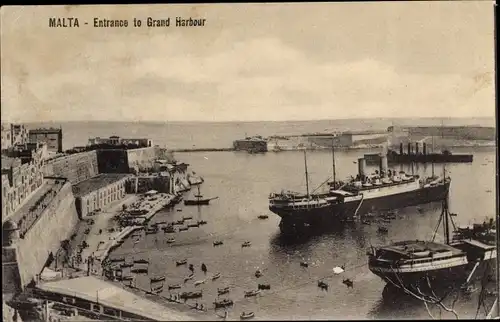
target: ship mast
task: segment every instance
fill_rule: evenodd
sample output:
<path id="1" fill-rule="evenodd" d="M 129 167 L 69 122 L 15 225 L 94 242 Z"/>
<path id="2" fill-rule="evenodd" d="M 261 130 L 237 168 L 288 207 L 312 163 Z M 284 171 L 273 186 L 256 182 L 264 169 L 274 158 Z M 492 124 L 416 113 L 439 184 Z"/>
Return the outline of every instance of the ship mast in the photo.
<path id="1" fill-rule="evenodd" d="M 434 156 L 434 136 L 432 136 L 432 142 L 431 151 L 432 149 L 431 154 L 432 155 L 431 158 L 432 173 L 432 177 L 434 180 L 434 174 L 435 176 L 434 169 L 434 164 L 433 160 Z"/>
<path id="2" fill-rule="evenodd" d="M 333 184 L 335 188 L 336 176 L 335 157 L 335 152 L 334 145 L 335 141 L 336 140 L 332 139 L 332 161 L 333 179 Z"/>
<path id="3" fill-rule="evenodd" d="M 309 202 L 309 180 L 308 175 L 307 164 L 306 149 L 304 149 L 304 156 L 305 170 L 306 184 L 307 198 Z"/>
<path id="4" fill-rule="evenodd" d="M 443 216 L 444 214 L 443 221 L 444 232 L 445 242 L 448 246 L 450 242 L 449 225 L 449 211 L 448 206 L 449 190 L 448 190 L 445 197 L 443 201 Z M 446 173 L 445 167 L 443 164 L 443 183 L 445 183 Z"/>

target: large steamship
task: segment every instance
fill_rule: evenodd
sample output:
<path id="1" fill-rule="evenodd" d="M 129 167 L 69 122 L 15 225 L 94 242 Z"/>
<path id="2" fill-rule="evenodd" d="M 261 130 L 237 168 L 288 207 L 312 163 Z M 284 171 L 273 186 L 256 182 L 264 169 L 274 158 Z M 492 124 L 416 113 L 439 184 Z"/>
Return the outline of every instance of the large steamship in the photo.
<path id="1" fill-rule="evenodd" d="M 269 197 L 269 210 L 281 217 L 280 228 L 282 232 L 295 234 L 304 228 L 314 226 L 326 228 L 339 223 L 351 220 L 355 217 L 373 211 L 383 211 L 401 208 L 443 200 L 447 194 L 451 180 L 449 177 L 440 177 L 434 176 L 424 179 L 416 175 L 411 175 L 402 171 L 388 170 L 387 157 L 383 155 L 380 160 L 379 170 L 372 174 L 366 173 L 366 162 L 364 158 L 358 159 L 358 174 L 347 182 L 335 182 L 335 158 L 333 153 L 333 180 L 327 193 L 315 194 L 310 194 L 309 189 L 307 167 L 307 157 L 304 151 L 307 194 L 283 191 L 279 193 L 272 193 Z"/>

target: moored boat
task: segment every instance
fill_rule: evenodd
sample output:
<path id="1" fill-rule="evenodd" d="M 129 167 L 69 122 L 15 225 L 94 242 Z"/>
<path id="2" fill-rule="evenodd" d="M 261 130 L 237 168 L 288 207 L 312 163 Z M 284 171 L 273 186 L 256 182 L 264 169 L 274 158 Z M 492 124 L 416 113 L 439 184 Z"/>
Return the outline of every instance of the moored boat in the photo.
<path id="1" fill-rule="evenodd" d="M 197 188 L 198 190 L 198 194 L 195 195 L 195 199 L 188 199 L 184 200 L 184 205 L 209 205 L 210 201 L 217 199 L 218 199 L 218 197 L 208 198 L 203 198 L 203 197 L 200 193 L 200 188 L 198 184 Z"/>
<path id="2" fill-rule="evenodd" d="M 168 285 L 168 289 L 170 290 L 179 289 L 181 288 L 181 285 L 177 284 L 171 284 L 173 285 Z"/>
<path id="3" fill-rule="evenodd" d="M 229 299 L 222 299 L 224 300 L 215 301 L 214 304 L 215 308 L 222 308 L 230 306 L 233 306 L 233 301 Z"/>
<path id="4" fill-rule="evenodd" d="M 250 291 L 245 291 L 245 295 L 243 296 L 248 297 L 253 297 L 258 295 L 258 293 L 259 295 L 261 291 L 259 290 L 252 290 Z"/>
<path id="5" fill-rule="evenodd" d="M 216 280 L 220 278 L 221 277 L 221 273 L 216 273 L 212 278 L 212 280 Z"/>
<path id="6" fill-rule="evenodd" d="M 146 268 L 132 268 L 131 271 L 132 273 L 139 274 L 146 274 L 148 273 L 148 269 Z"/>
<path id="7" fill-rule="evenodd" d="M 250 319 L 254 317 L 255 316 L 254 312 L 250 312 L 246 313 L 247 312 L 242 312 L 240 315 L 240 319 L 244 320 L 246 319 Z"/>
<path id="8" fill-rule="evenodd" d="M 223 288 L 218 288 L 217 291 L 218 295 L 221 295 L 226 294 L 230 292 L 230 288 L 229 287 L 225 287 Z"/>
<path id="9" fill-rule="evenodd" d="M 166 277 L 165 279 L 165 276 L 155 276 L 150 278 L 151 283 L 165 281 Z"/>
<path id="10" fill-rule="evenodd" d="M 443 201 L 442 211 L 439 221 L 443 223 L 445 232 L 445 243 L 434 242 L 434 237 L 431 241 L 409 240 L 396 242 L 386 246 L 378 247 L 372 247 L 368 252 L 368 262 L 370 271 L 381 278 L 389 284 L 400 288 L 417 289 L 421 283 L 428 284 L 428 279 L 440 285 L 447 285 L 451 282 L 456 283 L 457 281 L 464 282 L 470 280 L 477 269 L 497 257 L 497 252 L 493 242 L 481 241 L 473 239 L 459 239 L 454 241 L 450 240 L 449 222 L 451 219 L 448 212 L 448 203 L 447 198 Z"/>
<path id="11" fill-rule="evenodd" d="M 243 248 L 248 247 L 252 246 L 251 245 L 251 242 L 249 241 L 245 241 L 242 245 L 241 247 Z"/>
<path id="12" fill-rule="evenodd" d="M 202 294 L 202 290 L 198 291 L 190 292 L 185 292 L 181 293 L 179 297 L 182 299 L 189 299 L 202 297 L 203 293 Z"/>
<path id="13" fill-rule="evenodd" d="M 358 216 L 374 211 L 385 211 L 438 201 L 444 199 L 448 190 L 451 181 L 450 177 L 432 177 L 432 180 L 423 179 L 416 175 L 411 175 L 404 172 L 389 169 L 387 165 L 387 158 L 382 157 L 380 169 L 371 174 L 366 171 L 365 161 L 362 157 L 358 161 L 358 174 L 345 182 L 338 182 L 334 180 L 330 185 L 329 191 L 324 193 L 309 193 L 309 187 L 306 155 L 304 150 L 304 160 L 306 172 L 306 193 L 287 192 L 273 193 L 269 195 L 269 207 L 270 211 L 281 217 L 280 228 L 282 233 L 295 235 L 308 226 L 326 229 L 349 221 Z"/>
<path id="14" fill-rule="evenodd" d="M 186 265 L 187 264 L 187 260 L 185 259 L 181 259 L 183 260 L 176 261 L 176 266 Z"/>

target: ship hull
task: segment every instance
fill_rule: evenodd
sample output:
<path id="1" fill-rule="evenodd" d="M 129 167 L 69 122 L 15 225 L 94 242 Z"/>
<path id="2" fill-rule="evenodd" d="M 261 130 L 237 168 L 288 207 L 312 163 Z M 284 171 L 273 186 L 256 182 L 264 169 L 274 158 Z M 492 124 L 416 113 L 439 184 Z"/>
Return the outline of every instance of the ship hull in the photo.
<path id="1" fill-rule="evenodd" d="M 428 287 L 427 276 L 429 280 L 432 288 L 439 286 L 442 287 L 446 287 L 452 285 L 460 285 L 464 284 L 474 268 L 475 263 L 471 262 L 449 268 L 435 269 L 417 272 L 393 273 L 395 272 L 381 271 L 375 269 L 369 264 L 369 268 L 372 273 L 378 276 L 389 285 L 400 288 L 404 287 L 413 291 L 415 291 L 416 287 L 423 288 Z M 474 280 L 482 277 L 486 274 L 491 275 L 494 271 L 494 259 L 481 261 L 470 280 Z"/>
<path id="2" fill-rule="evenodd" d="M 210 199 L 205 199 L 207 200 L 184 200 L 184 205 L 209 205 L 210 201 Z"/>
<path id="3" fill-rule="evenodd" d="M 374 211 L 385 211 L 423 204 L 442 200 L 446 197 L 449 187 L 449 183 L 432 187 L 421 188 L 413 191 L 385 196 L 369 199 L 349 201 L 349 202 L 330 204 L 328 207 L 303 209 L 287 209 L 274 206 L 269 207 L 270 210 L 282 218 L 280 225 L 281 233 L 295 233 L 305 227 L 319 227 L 326 228 L 338 225 L 352 218 L 355 214 L 359 216 Z"/>

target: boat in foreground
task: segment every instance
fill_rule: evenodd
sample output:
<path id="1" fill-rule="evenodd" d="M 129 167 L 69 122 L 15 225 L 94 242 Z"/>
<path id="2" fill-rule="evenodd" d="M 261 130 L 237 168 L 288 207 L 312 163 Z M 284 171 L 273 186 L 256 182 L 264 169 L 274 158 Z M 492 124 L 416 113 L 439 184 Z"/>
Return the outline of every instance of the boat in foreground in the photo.
<path id="1" fill-rule="evenodd" d="M 436 285 L 448 285 L 459 282 L 462 284 L 471 280 L 474 273 L 488 269 L 486 264 L 497 258 L 497 250 L 489 235 L 484 238 L 468 239 L 455 238 L 453 242 L 450 237 L 448 205 L 447 197 L 445 198 L 439 222 L 443 222 L 445 243 L 434 242 L 434 238 L 430 241 L 411 240 L 396 242 L 386 246 L 378 247 L 373 247 L 367 252 L 370 271 L 380 277 L 390 285 L 415 291 L 430 284 Z M 487 227 L 484 231 L 491 231 L 491 227 Z M 492 222 L 484 225 L 491 226 Z M 452 219 L 451 223 L 455 226 Z"/>

